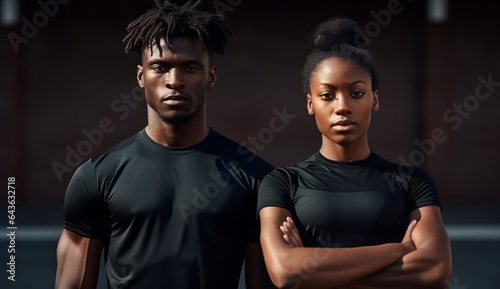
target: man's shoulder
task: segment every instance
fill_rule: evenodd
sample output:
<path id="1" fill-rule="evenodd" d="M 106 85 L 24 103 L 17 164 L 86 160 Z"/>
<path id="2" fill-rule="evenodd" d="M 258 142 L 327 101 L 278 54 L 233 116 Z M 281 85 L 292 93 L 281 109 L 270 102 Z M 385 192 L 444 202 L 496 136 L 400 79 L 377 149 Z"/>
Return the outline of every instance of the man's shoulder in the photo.
<path id="1" fill-rule="evenodd" d="M 208 145 L 213 149 L 217 151 L 215 152 L 223 158 L 235 162 L 244 167 L 251 166 L 263 167 L 268 172 L 275 168 L 274 166 L 265 160 L 261 157 L 254 151 L 237 142 L 231 138 L 212 129 L 211 130 L 211 141 Z"/>
<path id="2" fill-rule="evenodd" d="M 248 154 L 252 156 L 257 156 L 256 152 L 251 150 L 233 139 L 211 128 L 210 133 L 210 141 L 207 143 L 209 147 L 217 150 L 220 154 L 238 158 Z"/>
<path id="3" fill-rule="evenodd" d="M 116 160 L 121 159 L 127 155 L 127 154 L 131 154 L 130 151 L 138 142 L 139 138 L 139 133 L 135 133 L 135 134 L 126 138 L 121 140 L 113 145 L 103 152 L 94 156 L 89 159 L 89 162 L 95 164 L 93 165 L 99 164 L 105 161 L 116 159 Z"/>
<path id="4" fill-rule="evenodd" d="M 212 128 L 210 128 L 209 135 L 210 135 L 210 139 L 212 142 L 216 142 L 233 146 L 237 146 L 239 145 L 236 141 L 224 134 Z"/>

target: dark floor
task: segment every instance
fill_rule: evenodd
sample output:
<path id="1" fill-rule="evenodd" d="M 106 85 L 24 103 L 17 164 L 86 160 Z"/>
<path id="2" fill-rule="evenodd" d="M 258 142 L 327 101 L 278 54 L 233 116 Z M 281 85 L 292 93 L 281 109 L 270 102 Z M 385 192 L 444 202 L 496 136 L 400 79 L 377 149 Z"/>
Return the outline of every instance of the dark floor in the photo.
<path id="1" fill-rule="evenodd" d="M 443 218 L 451 239 L 453 259 L 453 276 L 448 289 L 500 289 L 500 206 L 495 207 L 461 208 L 453 208 L 443 211 Z M 6 230 L 7 226 L 1 228 L 0 263 L 4 264 L 0 274 L 0 289 L 49 289 L 54 288 L 54 281 L 56 264 L 55 253 L 58 234 L 60 230 L 57 224 L 58 217 L 51 213 L 29 209 L 30 213 L 18 218 L 17 222 L 18 228 L 16 232 L 15 282 L 8 280 L 9 259 L 8 248 L 9 244 Z M 106 289 L 104 275 L 101 273 L 98 289 Z M 39 217 L 34 218 L 33 213 Z M 239 288 L 244 288 L 243 283 Z"/>

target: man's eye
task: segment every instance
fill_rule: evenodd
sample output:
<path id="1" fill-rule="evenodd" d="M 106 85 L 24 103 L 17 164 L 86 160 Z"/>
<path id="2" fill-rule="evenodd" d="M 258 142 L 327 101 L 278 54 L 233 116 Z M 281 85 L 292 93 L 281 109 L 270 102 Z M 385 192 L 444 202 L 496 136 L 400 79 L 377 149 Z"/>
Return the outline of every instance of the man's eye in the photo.
<path id="1" fill-rule="evenodd" d="M 168 70 L 165 67 L 161 66 L 153 66 L 151 69 L 156 72 L 164 72 Z"/>
<path id="2" fill-rule="evenodd" d="M 198 67 L 194 66 L 187 66 L 185 69 L 190 72 L 194 72 L 199 70 Z"/>

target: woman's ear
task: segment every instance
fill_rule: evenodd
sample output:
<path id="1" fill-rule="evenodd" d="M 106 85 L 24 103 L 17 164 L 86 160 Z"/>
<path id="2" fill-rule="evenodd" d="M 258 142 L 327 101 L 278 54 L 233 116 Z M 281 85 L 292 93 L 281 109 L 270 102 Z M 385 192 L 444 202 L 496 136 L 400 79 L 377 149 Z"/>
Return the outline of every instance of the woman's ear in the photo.
<path id="1" fill-rule="evenodd" d="M 378 90 L 375 90 L 373 93 L 372 111 L 373 112 L 377 112 L 379 109 L 379 103 Z"/>
<path id="2" fill-rule="evenodd" d="M 307 110 L 309 115 L 314 115 L 314 108 L 312 102 L 312 98 L 310 94 L 307 94 Z"/>
<path id="3" fill-rule="evenodd" d="M 144 84 L 143 71 L 143 67 L 141 65 L 137 65 L 137 79 L 138 83 L 141 88 L 144 88 Z"/>

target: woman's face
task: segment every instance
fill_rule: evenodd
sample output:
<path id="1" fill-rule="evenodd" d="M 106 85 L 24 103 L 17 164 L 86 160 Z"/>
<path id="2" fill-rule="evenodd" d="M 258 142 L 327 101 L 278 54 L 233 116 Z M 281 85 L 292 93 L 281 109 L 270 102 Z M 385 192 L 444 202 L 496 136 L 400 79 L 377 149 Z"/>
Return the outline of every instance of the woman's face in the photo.
<path id="1" fill-rule="evenodd" d="M 318 64 L 310 77 L 310 94 L 307 95 L 307 105 L 308 113 L 315 116 L 317 126 L 323 137 L 341 146 L 345 146 L 367 141 L 367 131 L 370 125 L 371 117 L 371 113 L 378 111 L 379 107 L 378 96 L 378 91 L 372 91 L 371 80 L 371 75 L 367 70 L 351 61 L 335 57 L 324 60 Z"/>

